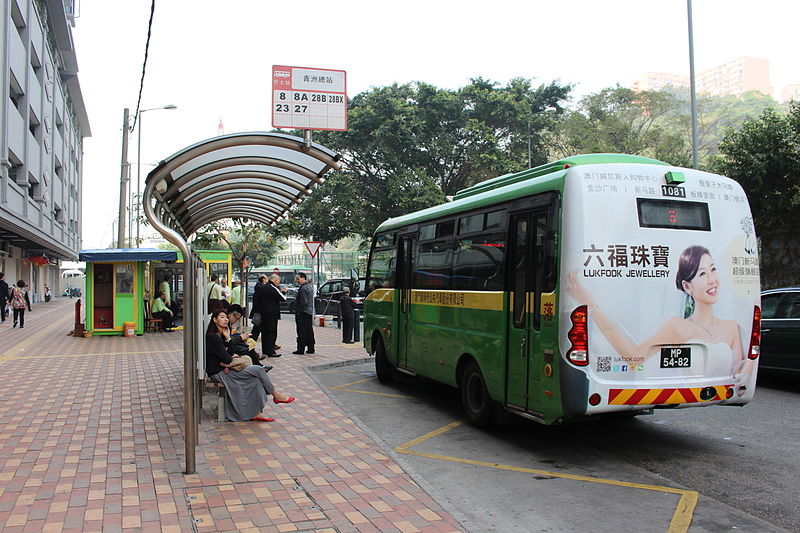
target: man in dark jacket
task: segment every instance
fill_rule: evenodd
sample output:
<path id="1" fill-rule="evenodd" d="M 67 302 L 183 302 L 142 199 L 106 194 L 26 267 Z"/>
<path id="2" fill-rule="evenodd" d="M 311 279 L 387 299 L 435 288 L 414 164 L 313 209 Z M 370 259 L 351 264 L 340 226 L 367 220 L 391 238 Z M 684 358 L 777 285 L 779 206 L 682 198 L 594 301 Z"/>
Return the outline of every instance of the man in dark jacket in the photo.
<path id="1" fill-rule="evenodd" d="M 344 285 L 343 289 L 343 293 L 340 300 L 340 310 L 342 322 L 342 331 L 343 343 L 352 344 L 355 342 L 352 340 L 354 324 L 354 304 L 350 294 L 350 287 Z"/>
<path id="2" fill-rule="evenodd" d="M 4 273 L 0 272 L 0 318 L 2 319 L 0 322 L 5 322 L 6 318 L 6 307 L 9 296 L 9 287 L 7 283 L 4 279 Z"/>
<path id="3" fill-rule="evenodd" d="M 263 318 L 264 306 L 265 305 L 263 292 L 266 287 L 267 276 L 262 274 L 258 277 L 258 281 L 254 288 L 249 318 L 253 321 L 256 313 L 260 314 L 259 319 Z M 251 338 L 257 341 L 263 328 L 263 321 L 257 320 L 258 325 L 254 324 L 251 333 Z"/>
<path id="4" fill-rule="evenodd" d="M 308 283 L 306 274 L 301 272 L 296 275 L 296 282 L 299 286 L 296 297 L 295 304 L 297 339 L 297 350 L 292 354 L 301 354 L 306 353 L 311 354 L 315 354 L 315 341 L 313 329 L 314 301 L 314 296 L 312 286 Z"/>
<path id="5" fill-rule="evenodd" d="M 274 274 L 270 276 L 269 280 L 262 291 L 262 295 L 260 300 L 262 304 L 261 323 L 261 329 L 264 333 L 264 337 L 262 340 L 262 352 L 269 357 L 278 357 L 281 355 L 276 352 L 277 329 L 281 314 L 280 305 L 286 298 L 281 291 L 279 286 L 280 278 L 278 275 Z"/>

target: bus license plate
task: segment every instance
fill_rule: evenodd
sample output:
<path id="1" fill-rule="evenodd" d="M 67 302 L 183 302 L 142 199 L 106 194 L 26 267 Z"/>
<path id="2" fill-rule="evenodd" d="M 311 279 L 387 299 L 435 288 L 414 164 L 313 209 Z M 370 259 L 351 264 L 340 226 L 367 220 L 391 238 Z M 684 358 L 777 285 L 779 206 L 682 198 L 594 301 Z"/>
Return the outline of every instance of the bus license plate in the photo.
<path id="1" fill-rule="evenodd" d="M 691 348 L 687 347 L 671 347 L 667 348 L 661 348 L 660 367 L 663 368 L 686 368 L 691 366 Z"/>

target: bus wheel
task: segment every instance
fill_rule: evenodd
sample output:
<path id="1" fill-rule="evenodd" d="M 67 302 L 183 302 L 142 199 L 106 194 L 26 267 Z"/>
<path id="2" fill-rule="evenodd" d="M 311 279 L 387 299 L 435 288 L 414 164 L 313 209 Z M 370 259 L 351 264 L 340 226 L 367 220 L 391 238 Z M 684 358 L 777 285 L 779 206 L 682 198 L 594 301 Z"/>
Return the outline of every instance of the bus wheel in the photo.
<path id="1" fill-rule="evenodd" d="M 394 371 L 388 359 L 382 338 L 378 340 L 375 352 L 375 363 L 377 378 L 382 383 L 388 383 L 393 381 L 394 375 Z"/>
<path id="2" fill-rule="evenodd" d="M 466 365 L 462 373 L 461 380 L 461 394 L 462 404 L 467 416 L 472 424 L 479 427 L 484 427 L 490 424 L 493 411 L 493 402 L 489 394 L 480 370 L 476 362 L 473 360 Z"/>

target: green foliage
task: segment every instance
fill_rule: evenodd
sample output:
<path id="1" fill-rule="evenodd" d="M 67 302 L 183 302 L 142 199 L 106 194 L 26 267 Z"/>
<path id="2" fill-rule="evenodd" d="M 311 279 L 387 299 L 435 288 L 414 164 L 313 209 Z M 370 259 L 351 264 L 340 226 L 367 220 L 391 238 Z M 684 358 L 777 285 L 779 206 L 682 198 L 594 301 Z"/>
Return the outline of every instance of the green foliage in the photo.
<path id="1" fill-rule="evenodd" d="M 354 97 L 349 104 L 348 132 L 319 132 L 313 140 L 343 154 L 343 169 L 330 175 L 326 183 L 317 189 L 293 214 L 299 234 L 328 242 L 353 234 L 369 237 L 384 219 L 444 202 L 444 197 L 475 183 L 504 173 L 521 170 L 528 167 L 528 141 L 530 132 L 532 166 L 546 161 L 544 134 L 562 112 L 562 104 L 571 88 L 553 83 L 534 88 L 529 80 L 517 78 L 504 87 L 478 77 L 459 90 L 442 89 L 420 82 L 371 89 Z"/>
<path id="2" fill-rule="evenodd" d="M 798 238 L 800 234 L 800 219 L 797 215 L 797 210 L 800 205 L 800 104 L 794 102 L 785 114 L 770 108 L 766 109 L 759 118 L 746 121 L 739 131 L 730 130 L 719 147 L 720 155 L 715 162 L 715 171 L 733 178 L 741 184 L 748 196 L 756 228 L 762 244 L 762 252 L 760 256 L 762 281 L 767 286 L 796 283 L 800 277 L 800 254 Z"/>
<path id="3" fill-rule="evenodd" d="M 654 158 L 679 166 L 689 166 L 691 149 L 686 137 L 667 119 L 681 109 L 681 101 L 668 93 L 655 91 L 638 91 L 618 86 L 582 97 L 576 109 L 568 114 L 558 127 L 553 139 L 554 158 L 587 153 L 618 153 L 638 155 Z"/>
<path id="4" fill-rule="evenodd" d="M 250 258 L 252 266 L 263 266 L 270 263 L 280 249 L 282 244 L 280 239 L 286 236 L 287 226 L 279 224 L 269 228 L 260 223 L 245 219 L 235 218 L 229 223 L 222 221 L 215 222 L 204 227 L 195 236 L 192 245 L 194 249 L 217 250 L 230 250 L 232 254 L 232 259 L 235 270 L 240 272 L 240 279 L 244 279 L 240 266 L 246 257 Z"/>

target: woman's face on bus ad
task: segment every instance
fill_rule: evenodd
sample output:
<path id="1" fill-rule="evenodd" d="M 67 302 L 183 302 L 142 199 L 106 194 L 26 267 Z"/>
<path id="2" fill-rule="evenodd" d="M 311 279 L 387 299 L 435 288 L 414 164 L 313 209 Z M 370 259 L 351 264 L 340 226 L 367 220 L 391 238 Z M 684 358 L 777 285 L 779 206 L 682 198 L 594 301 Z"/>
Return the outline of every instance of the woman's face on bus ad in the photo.
<path id="1" fill-rule="evenodd" d="M 691 281 L 683 281 L 684 290 L 699 303 L 714 304 L 718 300 L 719 278 L 715 264 L 709 254 L 703 254 L 699 263 L 699 267 L 695 276 Z"/>

